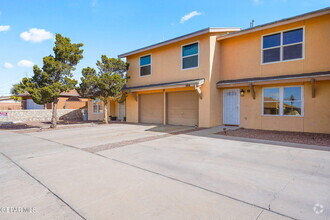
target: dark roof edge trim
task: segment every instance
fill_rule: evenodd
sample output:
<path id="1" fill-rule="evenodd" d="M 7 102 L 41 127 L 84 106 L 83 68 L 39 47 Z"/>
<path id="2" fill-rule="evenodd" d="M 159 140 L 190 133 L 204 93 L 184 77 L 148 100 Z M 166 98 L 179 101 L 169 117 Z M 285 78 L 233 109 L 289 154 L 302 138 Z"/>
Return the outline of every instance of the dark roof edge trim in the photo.
<path id="1" fill-rule="evenodd" d="M 256 82 L 271 81 L 282 80 L 291 79 L 306 78 L 311 77 L 330 76 L 330 71 L 326 71 L 324 72 L 319 72 L 307 73 L 290 75 L 286 75 L 269 77 L 263 77 L 247 78 L 231 80 L 224 80 L 217 82 L 217 85 L 236 84 L 243 83 L 251 83 Z"/>
<path id="2" fill-rule="evenodd" d="M 205 80 L 204 78 L 202 78 L 198 79 L 189 80 L 179 81 L 166 83 L 152 84 L 139 86 L 131 87 L 126 87 L 126 86 L 122 89 L 123 91 L 132 90 L 144 89 L 158 87 L 166 87 L 175 86 L 191 84 L 203 84 Z"/>
<path id="3" fill-rule="evenodd" d="M 118 58 L 123 58 L 132 55 L 149 50 L 163 46 L 180 41 L 194 37 L 209 33 L 216 32 L 225 32 L 240 31 L 241 29 L 237 27 L 221 27 L 217 28 L 213 27 L 208 27 L 210 28 L 205 28 L 194 32 L 177 37 L 154 44 L 144 47 L 125 53 L 118 55 Z"/>
<path id="4" fill-rule="evenodd" d="M 282 25 L 289 23 L 291 23 L 302 20 L 319 16 L 325 15 L 330 13 L 330 7 L 325 8 L 314 11 L 309 12 L 291 17 L 271 22 L 263 24 L 250 28 L 244 29 L 240 31 L 230 33 L 218 36 L 217 40 L 223 40 L 229 38 L 246 34 L 254 32 L 263 30 L 265 29 L 274 27 Z"/>

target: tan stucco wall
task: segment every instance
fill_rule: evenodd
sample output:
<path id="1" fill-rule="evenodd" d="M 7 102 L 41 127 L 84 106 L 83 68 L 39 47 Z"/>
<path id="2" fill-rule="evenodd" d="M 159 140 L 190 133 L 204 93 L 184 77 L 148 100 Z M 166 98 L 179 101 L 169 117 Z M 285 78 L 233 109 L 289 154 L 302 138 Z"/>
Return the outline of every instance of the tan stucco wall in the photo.
<path id="1" fill-rule="evenodd" d="M 242 78 L 274 76 L 314 72 L 329 71 L 330 67 L 329 56 L 330 58 L 330 14 L 313 18 L 285 25 L 235 37 L 226 39 L 219 41 L 221 49 L 221 72 L 220 76 L 221 80 L 238 79 Z M 262 35 L 274 33 L 285 30 L 300 27 L 304 27 L 305 33 L 305 58 L 302 60 L 290 61 L 277 63 L 261 64 L 261 49 Z"/>
<path id="2" fill-rule="evenodd" d="M 213 59 L 210 59 L 216 51 L 216 36 L 222 33 L 211 33 L 178 42 L 170 45 L 165 46 L 127 57 L 127 61 L 130 65 L 128 72 L 129 79 L 127 83 L 127 87 L 135 86 L 171 82 L 204 78 L 205 82 L 201 89 L 203 94 L 203 98 L 199 100 L 199 127 L 208 127 L 216 125 L 220 123 L 218 119 L 219 114 L 212 103 L 216 99 L 216 96 L 210 96 L 210 92 L 217 94 L 220 92 L 216 89 L 216 83 L 219 77 L 211 74 L 213 68 L 219 68 L 219 62 Z M 182 45 L 183 45 L 199 41 L 199 67 L 193 69 L 181 70 L 181 55 Z M 150 54 L 152 55 L 152 74 L 148 76 L 139 77 L 139 57 Z M 138 122 L 138 104 L 130 94 L 127 99 L 127 122 Z M 156 91 L 147 91 L 151 93 Z M 211 111 L 213 112 L 211 116 Z"/>
<path id="3" fill-rule="evenodd" d="M 303 85 L 304 91 L 304 117 L 282 116 L 262 116 L 262 86 L 255 86 L 256 97 L 255 101 L 250 93 L 246 93 L 244 97 L 240 97 L 240 126 L 246 128 L 273 130 L 299 131 L 304 132 L 309 132 L 330 133 L 330 85 L 330 81 L 316 81 L 316 97 L 312 98 L 311 86 L 309 82 L 289 84 L 275 84 L 264 86 L 265 87 L 269 87 L 299 85 Z M 241 87 L 246 91 L 248 87 Z"/>
<path id="4" fill-rule="evenodd" d="M 330 81 L 321 81 L 316 83 L 316 97 L 314 98 L 311 97 L 311 86 L 309 83 L 305 83 L 305 114 L 304 127 L 304 131 L 309 132 L 315 132 L 330 133 Z"/>
<path id="5" fill-rule="evenodd" d="M 212 36 L 210 39 L 210 86 L 209 90 L 210 94 L 209 95 L 210 99 L 209 120 L 209 127 L 214 126 L 221 125 L 222 123 L 222 91 L 218 89 L 217 90 L 216 84 L 220 79 L 220 68 L 222 63 L 220 59 L 221 59 L 220 55 L 220 44 L 216 41 L 216 36 Z"/>
<path id="6" fill-rule="evenodd" d="M 218 45 L 220 53 L 220 70 L 218 74 L 220 80 L 225 80 L 256 77 L 262 77 L 316 72 L 329 71 L 330 67 L 329 56 L 330 58 L 330 15 L 325 15 L 320 17 L 314 18 L 261 31 L 219 41 Z M 317 94 L 315 98 L 311 98 L 311 86 L 309 82 L 301 83 L 282 84 L 265 85 L 265 87 L 274 86 L 304 85 L 304 117 L 272 116 L 262 116 L 262 86 L 255 86 L 256 96 L 255 100 L 252 99 L 251 94 L 247 93 L 240 101 L 240 127 L 259 129 L 296 131 L 330 133 L 330 94 L 330 81 L 316 81 Z M 305 27 L 305 56 L 303 60 L 290 61 L 261 65 L 261 47 L 262 35 L 299 27 Z M 218 103 L 220 111 L 222 111 L 222 89 L 220 89 L 220 93 L 214 103 Z M 246 91 L 248 87 L 236 87 Z M 222 118 L 222 112 L 220 117 Z"/>
<path id="7" fill-rule="evenodd" d="M 88 120 L 103 120 L 104 116 L 103 112 L 99 113 L 93 113 L 93 107 L 92 109 L 93 104 L 93 100 L 88 100 Z M 108 116 L 112 115 L 111 114 L 111 103 L 109 100 L 108 104 L 107 109 L 108 107 Z"/>
<path id="8" fill-rule="evenodd" d="M 127 80 L 127 87 L 135 86 L 152 84 L 185 80 L 195 79 L 200 78 L 204 78 L 207 74 L 208 70 L 209 48 L 209 39 L 208 35 L 202 35 L 204 36 L 197 37 L 182 41 L 172 44 L 157 48 L 141 53 L 137 54 L 127 57 L 127 61 L 130 65 L 127 75 L 131 78 Z M 181 70 L 181 46 L 187 44 L 199 41 L 199 68 L 189 69 L 185 70 Z M 139 77 L 139 57 L 149 54 L 151 54 L 152 60 L 152 75 Z"/>
<path id="9" fill-rule="evenodd" d="M 222 125 L 222 115 L 223 89 L 216 89 L 216 82 L 223 80 L 257 77 L 262 77 L 295 74 L 324 71 L 330 71 L 330 15 L 323 16 L 293 23 L 233 38 L 217 41 L 215 37 L 221 33 L 209 34 L 182 41 L 127 57 L 127 62 L 131 65 L 128 73 L 129 79 L 127 83 L 128 87 L 135 86 L 204 78 L 206 83 L 202 86 L 203 98 L 199 100 L 199 127 L 206 127 Z M 311 88 L 310 83 L 297 83 L 304 86 L 305 102 L 305 110 L 304 117 L 262 116 L 261 111 L 262 105 L 261 100 L 262 86 L 255 86 L 256 96 L 254 101 L 249 93 L 241 98 L 241 105 L 240 126 L 248 128 L 314 132 L 330 133 L 329 128 L 329 108 L 330 86 L 328 81 L 317 81 L 317 97 L 312 100 L 310 92 Z M 262 35 L 304 26 L 305 30 L 305 56 L 303 60 L 291 61 L 261 65 L 261 45 Z M 199 41 L 199 68 L 187 70 L 181 70 L 181 45 Z M 134 99 L 132 95 L 128 95 L 126 102 L 126 114 L 128 122 L 139 123 L 138 101 Z M 152 76 L 139 77 L 139 57 L 148 54 L 152 54 Z M 136 92 L 137 99 L 138 95 L 145 92 Z M 161 90 L 146 92 L 163 92 Z M 280 84 L 280 86 L 295 84 Z"/>

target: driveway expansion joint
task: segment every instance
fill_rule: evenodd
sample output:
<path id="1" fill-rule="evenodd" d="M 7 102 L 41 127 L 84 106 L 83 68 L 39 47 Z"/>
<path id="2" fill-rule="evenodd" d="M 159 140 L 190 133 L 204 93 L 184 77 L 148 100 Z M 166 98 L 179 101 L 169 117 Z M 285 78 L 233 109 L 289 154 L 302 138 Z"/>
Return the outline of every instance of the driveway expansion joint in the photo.
<path id="1" fill-rule="evenodd" d="M 162 174 L 148 169 L 131 164 L 126 162 L 111 158 L 95 153 L 95 155 L 101 156 L 101 157 L 112 160 L 116 162 L 124 164 L 128 166 L 136 168 L 150 173 L 161 176 L 168 179 L 178 182 L 197 188 L 204 191 L 228 198 L 229 199 L 255 207 L 261 209 L 262 211 L 266 211 L 265 210 L 284 217 L 291 219 L 296 219 L 296 218 L 280 213 L 252 203 L 242 200 L 239 199 L 225 194 L 209 189 L 190 183 L 179 179 Z M 259 216 L 261 214 L 260 212 Z M 258 215 L 257 218 L 259 217 Z"/>
<path id="2" fill-rule="evenodd" d="M 240 199 L 209 189 L 178 179 L 169 176 L 150 170 L 122 161 L 104 156 L 96 152 L 102 151 L 108 149 L 100 148 L 106 146 L 110 146 L 114 144 L 118 144 L 118 146 L 108 148 L 110 149 L 118 147 L 123 147 L 128 145 L 150 141 L 181 134 L 185 134 L 203 129 L 204 128 L 196 128 L 194 129 L 173 132 L 161 135 L 157 135 L 145 138 L 140 138 L 131 140 L 128 142 L 135 141 L 140 141 L 142 142 L 127 143 L 127 141 L 119 142 L 111 144 L 95 146 L 94 150 L 90 150 L 94 148 L 93 147 L 82 149 L 71 145 L 65 144 L 44 138 L 38 137 L 33 136 L 33 137 L 59 144 L 63 146 L 68 147 L 85 152 L 93 154 L 97 156 L 117 162 L 129 166 L 157 175 L 191 186 L 196 188 L 228 198 L 260 209 L 263 211 L 268 211 L 281 216 L 291 219 L 297 219 L 295 218 L 269 209 Z M 46 188 L 58 198 L 62 201 L 78 214 L 81 218 L 86 219 L 76 211 L 63 200 L 39 181 L 13 161 L 16 165 Z M 33 135 L 25 134 L 24 135 L 32 136 Z M 5 156 L 12 161 L 10 158 L 5 155 Z M 260 214 L 257 218 L 261 216 L 261 211 Z M 100 147 L 96 149 L 96 147 Z M 291 182 L 292 180 L 288 181 Z M 284 188 L 286 187 L 287 183 Z"/>
<path id="3" fill-rule="evenodd" d="M 16 162 L 10 158 L 10 157 L 5 154 L 1 152 L 0 153 L 12 163 L 14 164 L 25 173 L 33 179 L 47 190 L 49 191 L 46 193 L 50 193 L 62 202 L 70 209 L 75 213 L 82 219 L 86 220 L 86 218 L 76 210 L 69 204 L 63 199 L 48 187 L 38 179 L 34 176 L 31 174 Z"/>
<path id="4" fill-rule="evenodd" d="M 262 214 L 264 210 L 261 210 L 261 211 L 258 215 L 255 220 L 258 220 L 261 215 Z"/>

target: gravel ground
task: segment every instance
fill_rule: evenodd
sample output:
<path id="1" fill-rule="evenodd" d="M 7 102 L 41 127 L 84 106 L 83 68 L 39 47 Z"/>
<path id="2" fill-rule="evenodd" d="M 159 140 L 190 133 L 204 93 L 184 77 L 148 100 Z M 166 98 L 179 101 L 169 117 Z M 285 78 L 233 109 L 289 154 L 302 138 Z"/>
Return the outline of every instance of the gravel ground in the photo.
<path id="1" fill-rule="evenodd" d="M 42 129 L 49 129 L 51 123 L 49 122 L 21 122 L 19 123 L 6 123 L 0 124 L 0 130 L 22 130 L 29 129 L 29 130 L 33 129 L 37 130 Z M 88 125 L 97 124 L 102 124 L 101 122 L 95 121 L 58 121 L 58 125 L 57 129 L 61 129 L 67 127 L 65 126 L 71 125 L 68 127 L 78 126 L 78 127 L 84 124 Z"/>
<path id="2" fill-rule="evenodd" d="M 330 147 L 330 134 L 311 133 L 299 132 L 274 131 L 265 130 L 249 129 L 238 129 L 234 130 L 228 130 L 225 132 L 220 132 L 216 134 L 231 136 L 247 138 L 260 139 L 276 141 L 288 142 L 295 143 L 313 145 L 325 146 Z"/>

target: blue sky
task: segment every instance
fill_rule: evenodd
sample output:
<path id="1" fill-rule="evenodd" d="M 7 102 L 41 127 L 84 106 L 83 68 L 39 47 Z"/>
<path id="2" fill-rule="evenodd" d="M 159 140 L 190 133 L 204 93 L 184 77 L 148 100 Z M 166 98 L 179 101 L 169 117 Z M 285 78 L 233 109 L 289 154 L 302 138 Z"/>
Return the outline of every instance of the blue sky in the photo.
<path id="1" fill-rule="evenodd" d="M 76 79 L 80 78 L 81 69 L 87 66 L 95 67 L 96 60 L 103 54 L 113 58 L 119 54 L 208 27 L 236 27 L 247 28 L 251 20 L 255 19 L 255 26 L 265 23 L 327 7 L 330 5 L 330 0 L 232 0 L 228 1 L 220 0 L 191 0 L 187 1 L 183 0 L 142 0 L 138 1 L 128 0 L 113 1 L 109 0 L 0 0 L 0 96 L 9 94 L 12 84 L 19 82 L 22 77 L 32 75 L 32 64 L 42 65 L 42 57 L 52 54 L 53 40 L 54 33 L 58 33 L 71 38 L 73 43 L 84 43 L 84 58 L 78 65 L 74 75 Z"/>

